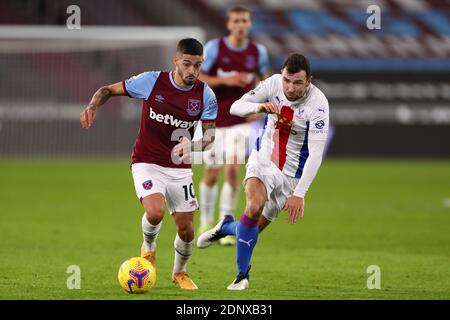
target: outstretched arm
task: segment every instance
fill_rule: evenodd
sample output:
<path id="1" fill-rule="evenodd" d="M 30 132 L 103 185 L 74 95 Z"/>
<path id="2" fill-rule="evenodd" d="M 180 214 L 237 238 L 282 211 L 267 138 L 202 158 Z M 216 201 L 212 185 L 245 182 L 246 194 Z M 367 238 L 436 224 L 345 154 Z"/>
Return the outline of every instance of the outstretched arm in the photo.
<path id="1" fill-rule="evenodd" d="M 242 99 L 235 101 L 230 109 L 230 114 L 242 117 L 247 117 L 254 114 L 261 113 L 266 113 L 270 114 L 279 112 L 279 106 L 272 102 L 257 103 L 246 101 Z"/>
<path id="2" fill-rule="evenodd" d="M 325 140 L 315 140 L 313 141 L 309 140 L 308 144 L 309 154 L 304 167 L 302 175 L 295 189 L 293 195 L 304 198 L 309 187 L 312 183 L 321 165 L 324 148 L 325 144 Z"/>
<path id="3" fill-rule="evenodd" d="M 299 217 L 302 219 L 304 215 L 304 211 L 305 195 L 309 187 L 312 183 L 321 165 L 323 152 L 325 144 L 325 140 L 308 141 L 309 155 L 305 163 L 305 164 L 301 178 L 296 187 L 292 196 L 288 198 L 283 209 L 289 212 L 287 218 L 290 223 L 296 223 Z"/>
<path id="4" fill-rule="evenodd" d="M 112 96 L 123 96 L 127 95 L 123 88 L 122 81 L 117 83 L 102 87 L 96 91 L 87 107 L 81 112 L 80 117 L 80 122 L 83 129 L 89 129 L 92 125 L 96 115 L 97 109 L 105 103 Z"/>
<path id="5" fill-rule="evenodd" d="M 298 218 L 303 218 L 304 214 L 304 198 L 318 171 L 321 164 L 329 126 L 329 108 L 327 98 L 323 98 L 319 103 L 315 110 L 310 117 L 310 126 L 308 134 L 308 149 L 309 155 L 305 163 L 301 177 L 292 195 L 286 202 L 284 209 L 288 211 L 288 218 L 289 222 L 293 223 L 297 222 Z"/>
<path id="6" fill-rule="evenodd" d="M 278 113 L 279 106 L 272 102 L 268 102 L 270 97 L 270 79 L 268 79 L 259 83 L 259 84 L 256 88 L 245 94 L 238 100 L 233 103 L 230 109 L 230 114 L 242 117 L 246 117 L 253 114 L 260 113 Z"/>
<path id="7" fill-rule="evenodd" d="M 216 128 L 215 120 L 217 116 L 218 105 L 217 104 L 217 100 L 214 93 L 209 86 L 205 84 L 204 91 L 204 108 L 200 118 L 202 126 L 202 139 L 194 141 L 192 141 L 186 137 L 181 138 L 180 141 L 173 149 L 174 156 L 181 157 L 181 161 L 185 162 L 187 158 L 190 164 L 191 159 L 190 157 L 192 151 L 197 152 L 206 151 L 212 148 L 215 138 L 215 126 Z"/>
<path id="8" fill-rule="evenodd" d="M 193 141 L 193 150 L 196 151 L 207 151 L 211 149 L 213 145 L 215 138 L 215 130 L 216 126 L 215 121 L 202 121 L 202 128 L 203 136 L 201 140 L 197 141 Z"/>

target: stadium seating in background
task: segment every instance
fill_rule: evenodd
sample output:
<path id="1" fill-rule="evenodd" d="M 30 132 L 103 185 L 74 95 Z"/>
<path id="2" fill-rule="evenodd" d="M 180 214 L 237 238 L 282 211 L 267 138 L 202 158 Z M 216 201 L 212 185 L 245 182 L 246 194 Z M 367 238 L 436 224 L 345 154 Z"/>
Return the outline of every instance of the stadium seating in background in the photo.
<path id="1" fill-rule="evenodd" d="M 335 132 L 329 155 L 346 156 L 450 157 L 450 149 L 442 147 L 441 140 L 450 135 L 450 84 L 448 80 L 450 69 L 450 7 L 448 1 L 396 0 L 382 1 L 336 0 L 151 0 L 76 0 L 82 11 L 82 25 L 159 26 L 201 26 L 209 39 L 227 34 L 224 24 L 227 7 L 240 2 L 253 10 L 253 39 L 267 46 L 273 72 L 277 72 L 287 54 L 294 51 L 303 53 L 311 59 L 314 83 L 322 89 L 330 102 L 331 119 Z M 34 51 L 35 44 L 31 42 L 16 53 L 3 50 L 0 54 L 0 75 L 3 80 L 0 89 L 0 154 L 102 154 L 126 155 L 134 138 L 139 118 L 139 102 L 124 98 L 112 101 L 100 116 L 110 116 L 110 121 L 99 121 L 95 129 L 99 137 L 108 136 L 113 130 L 115 138 L 105 143 L 87 137 L 79 138 L 78 112 L 98 87 L 146 70 L 171 68 L 172 48 L 149 45 L 145 47 L 117 47 L 81 51 L 71 47 L 63 52 L 52 51 L 44 52 Z M 66 9 L 73 1 L 36 0 L 32 1 L 14 1 L 0 10 L 0 24 L 32 25 L 37 24 L 66 25 Z M 378 3 L 381 10 L 381 30 L 369 30 L 366 26 L 367 6 Z M 60 113 L 50 121 L 56 110 Z M 20 136 L 24 143 L 16 143 Z M 46 143 L 52 138 L 53 146 Z"/>
<path id="2" fill-rule="evenodd" d="M 268 46 L 273 58 L 273 65 L 280 65 L 285 52 L 300 51 L 311 58 L 317 71 L 345 71 L 376 70 L 397 71 L 401 70 L 450 71 L 450 7 L 446 1 L 336 1 L 285 1 L 262 0 L 247 2 L 253 11 L 253 37 Z M 381 30 L 369 30 L 366 26 L 366 21 L 369 16 L 366 10 L 369 5 L 380 3 L 381 15 Z M 205 6 L 212 7 L 224 16 L 227 7 L 237 1 L 216 1 L 202 0 Z"/>

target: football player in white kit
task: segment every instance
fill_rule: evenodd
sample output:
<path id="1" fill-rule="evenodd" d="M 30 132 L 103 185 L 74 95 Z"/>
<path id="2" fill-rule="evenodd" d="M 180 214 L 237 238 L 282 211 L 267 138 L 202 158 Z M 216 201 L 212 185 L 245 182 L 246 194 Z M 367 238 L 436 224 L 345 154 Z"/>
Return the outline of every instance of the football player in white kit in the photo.
<path id="1" fill-rule="evenodd" d="M 228 290 L 241 290 L 249 288 L 250 259 L 259 233 L 276 218 L 280 211 L 284 210 L 288 212 L 288 222 L 293 223 L 304 216 L 305 195 L 320 167 L 329 125 L 329 109 L 328 102 L 322 91 L 311 83 L 310 65 L 308 59 L 301 54 L 295 53 L 288 56 L 284 63 L 280 74 L 276 74 L 263 81 L 254 89 L 244 95 L 231 106 L 230 113 L 244 117 L 256 113 L 266 113 L 264 129 L 259 137 L 247 163 L 246 176 L 244 180 L 246 199 L 246 208 L 239 221 L 234 221 L 233 216 L 226 216 L 213 228 L 200 235 L 197 242 L 198 248 L 206 248 L 214 242 L 228 235 L 236 235 L 236 257 L 238 270 L 236 279 L 228 286 Z"/>

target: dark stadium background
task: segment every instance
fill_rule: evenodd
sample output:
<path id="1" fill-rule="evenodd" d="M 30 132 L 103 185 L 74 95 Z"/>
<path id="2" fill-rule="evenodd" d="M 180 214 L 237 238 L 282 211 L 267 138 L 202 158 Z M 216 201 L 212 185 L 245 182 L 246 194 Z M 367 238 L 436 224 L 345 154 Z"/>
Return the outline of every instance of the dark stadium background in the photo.
<path id="1" fill-rule="evenodd" d="M 146 70 L 170 70 L 175 40 L 164 40 L 166 29 L 144 29 L 150 27 L 183 27 L 169 33 L 176 38 L 195 32 L 205 41 L 226 34 L 224 23 L 226 9 L 237 2 L 253 9 L 253 39 L 267 46 L 272 72 L 278 72 L 284 57 L 295 50 L 310 57 L 314 82 L 328 97 L 333 129 L 327 156 L 308 195 L 305 220 L 291 228 L 280 218 L 261 239 L 254 260 L 254 291 L 234 296 L 220 291 L 234 275 L 233 254 L 222 248 L 196 253 L 192 273 L 203 289 L 194 299 L 304 299 L 316 298 L 373 299 L 450 298 L 450 211 L 450 1 L 446 0 L 342 0 L 241 0 L 0 0 L 0 298 L 76 299 L 127 298 L 119 289 L 115 278 L 118 266 L 126 258 L 139 253 L 141 208 L 136 200 L 129 170 L 129 156 L 139 125 L 140 103 L 124 97 L 111 99 L 99 113 L 94 126 L 88 131 L 81 130 L 78 116 L 98 87 L 122 80 Z M 159 240 L 161 273 L 151 297 L 159 299 L 191 299 L 189 295 L 179 293 L 163 275 L 171 269 L 174 229 L 169 217 Z M 70 264 L 81 264 L 83 276 L 82 290 L 70 292 L 65 288 L 65 268 Z M 369 291 L 365 286 L 366 266 L 380 263 L 383 272 L 382 291 Z M 381 30 L 369 30 L 366 25 L 368 5 L 378 5 L 381 9 Z M 81 30 L 67 30 L 67 7 L 74 4 L 81 8 Z M 201 167 L 195 169 L 196 183 L 201 176 Z M 242 195 L 239 210 L 244 206 Z"/>
<path id="2" fill-rule="evenodd" d="M 286 54 L 297 50 L 311 58 L 315 83 L 323 89 L 330 101 L 332 122 L 335 130 L 329 154 L 338 156 L 403 157 L 433 158 L 450 156 L 448 138 L 450 134 L 450 82 L 448 1 L 382 1 L 382 30 L 369 30 L 366 26 L 366 7 L 376 1 L 255 1 L 241 1 L 254 10 L 252 38 L 266 45 L 269 49 L 272 71 L 277 72 Z M 32 123 L 10 113 L 9 105 L 18 101 L 55 101 L 73 102 L 81 106 L 86 103 L 96 88 L 103 84 L 118 81 L 143 70 L 172 67 L 154 52 L 136 62 L 135 51 L 125 56 L 102 52 L 81 57 L 61 53 L 33 54 L 25 52 L 19 55 L 0 55 L 2 83 L 0 88 L 1 114 L 0 155 L 30 154 L 106 154 L 127 155 L 136 131 L 134 126 L 116 125 L 114 140 L 95 139 L 96 143 L 80 138 L 73 120 L 57 119 L 40 123 Z M 82 26 L 199 26 L 205 30 L 205 40 L 225 34 L 224 14 L 227 7 L 237 1 L 120 0 L 106 1 L 79 0 Z M 0 20 L 3 25 L 65 25 L 68 15 L 65 9 L 75 1 L 3 1 Z M 120 116 L 120 103 L 113 102 L 115 106 L 103 112 L 113 118 Z M 98 135 L 110 133 L 110 125 L 98 122 Z M 70 133 L 54 136 L 63 123 L 70 128 Z M 55 66 L 47 69 L 47 63 Z"/>

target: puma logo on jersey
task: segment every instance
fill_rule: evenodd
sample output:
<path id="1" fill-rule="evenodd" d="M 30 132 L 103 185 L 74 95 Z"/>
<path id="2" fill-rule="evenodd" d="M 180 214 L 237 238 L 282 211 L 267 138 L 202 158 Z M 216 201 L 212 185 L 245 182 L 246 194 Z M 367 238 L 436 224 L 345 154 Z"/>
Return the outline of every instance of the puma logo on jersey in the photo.
<path id="1" fill-rule="evenodd" d="M 240 239 L 239 237 L 238 242 L 241 242 L 247 244 L 250 248 L 251 246 L 250 244 L 251 242 L 252 241 L 255 239 L 251 239 L 247 241 L 246 241 L 241 238 Z"/>
<path id="2" fill-rule="evenodd" d="M 162 114 L 156 113 L 150 106 L 150 115 L 149 113 L 150 118 L 157 121 L 158 122 L 184 129 L 189 129 L 194 126 L 195 122 L 195 121 L 190 122 L 188 121 L 180 120 L 174 117 L 173 115 L 169 114 Z"/>
<path id="3" fill-rule="evenodd" d="M 282 100 L 277 96 L 274 98 L 276 99 L 278 104 L 281 104 L 282 102 Z"/>

